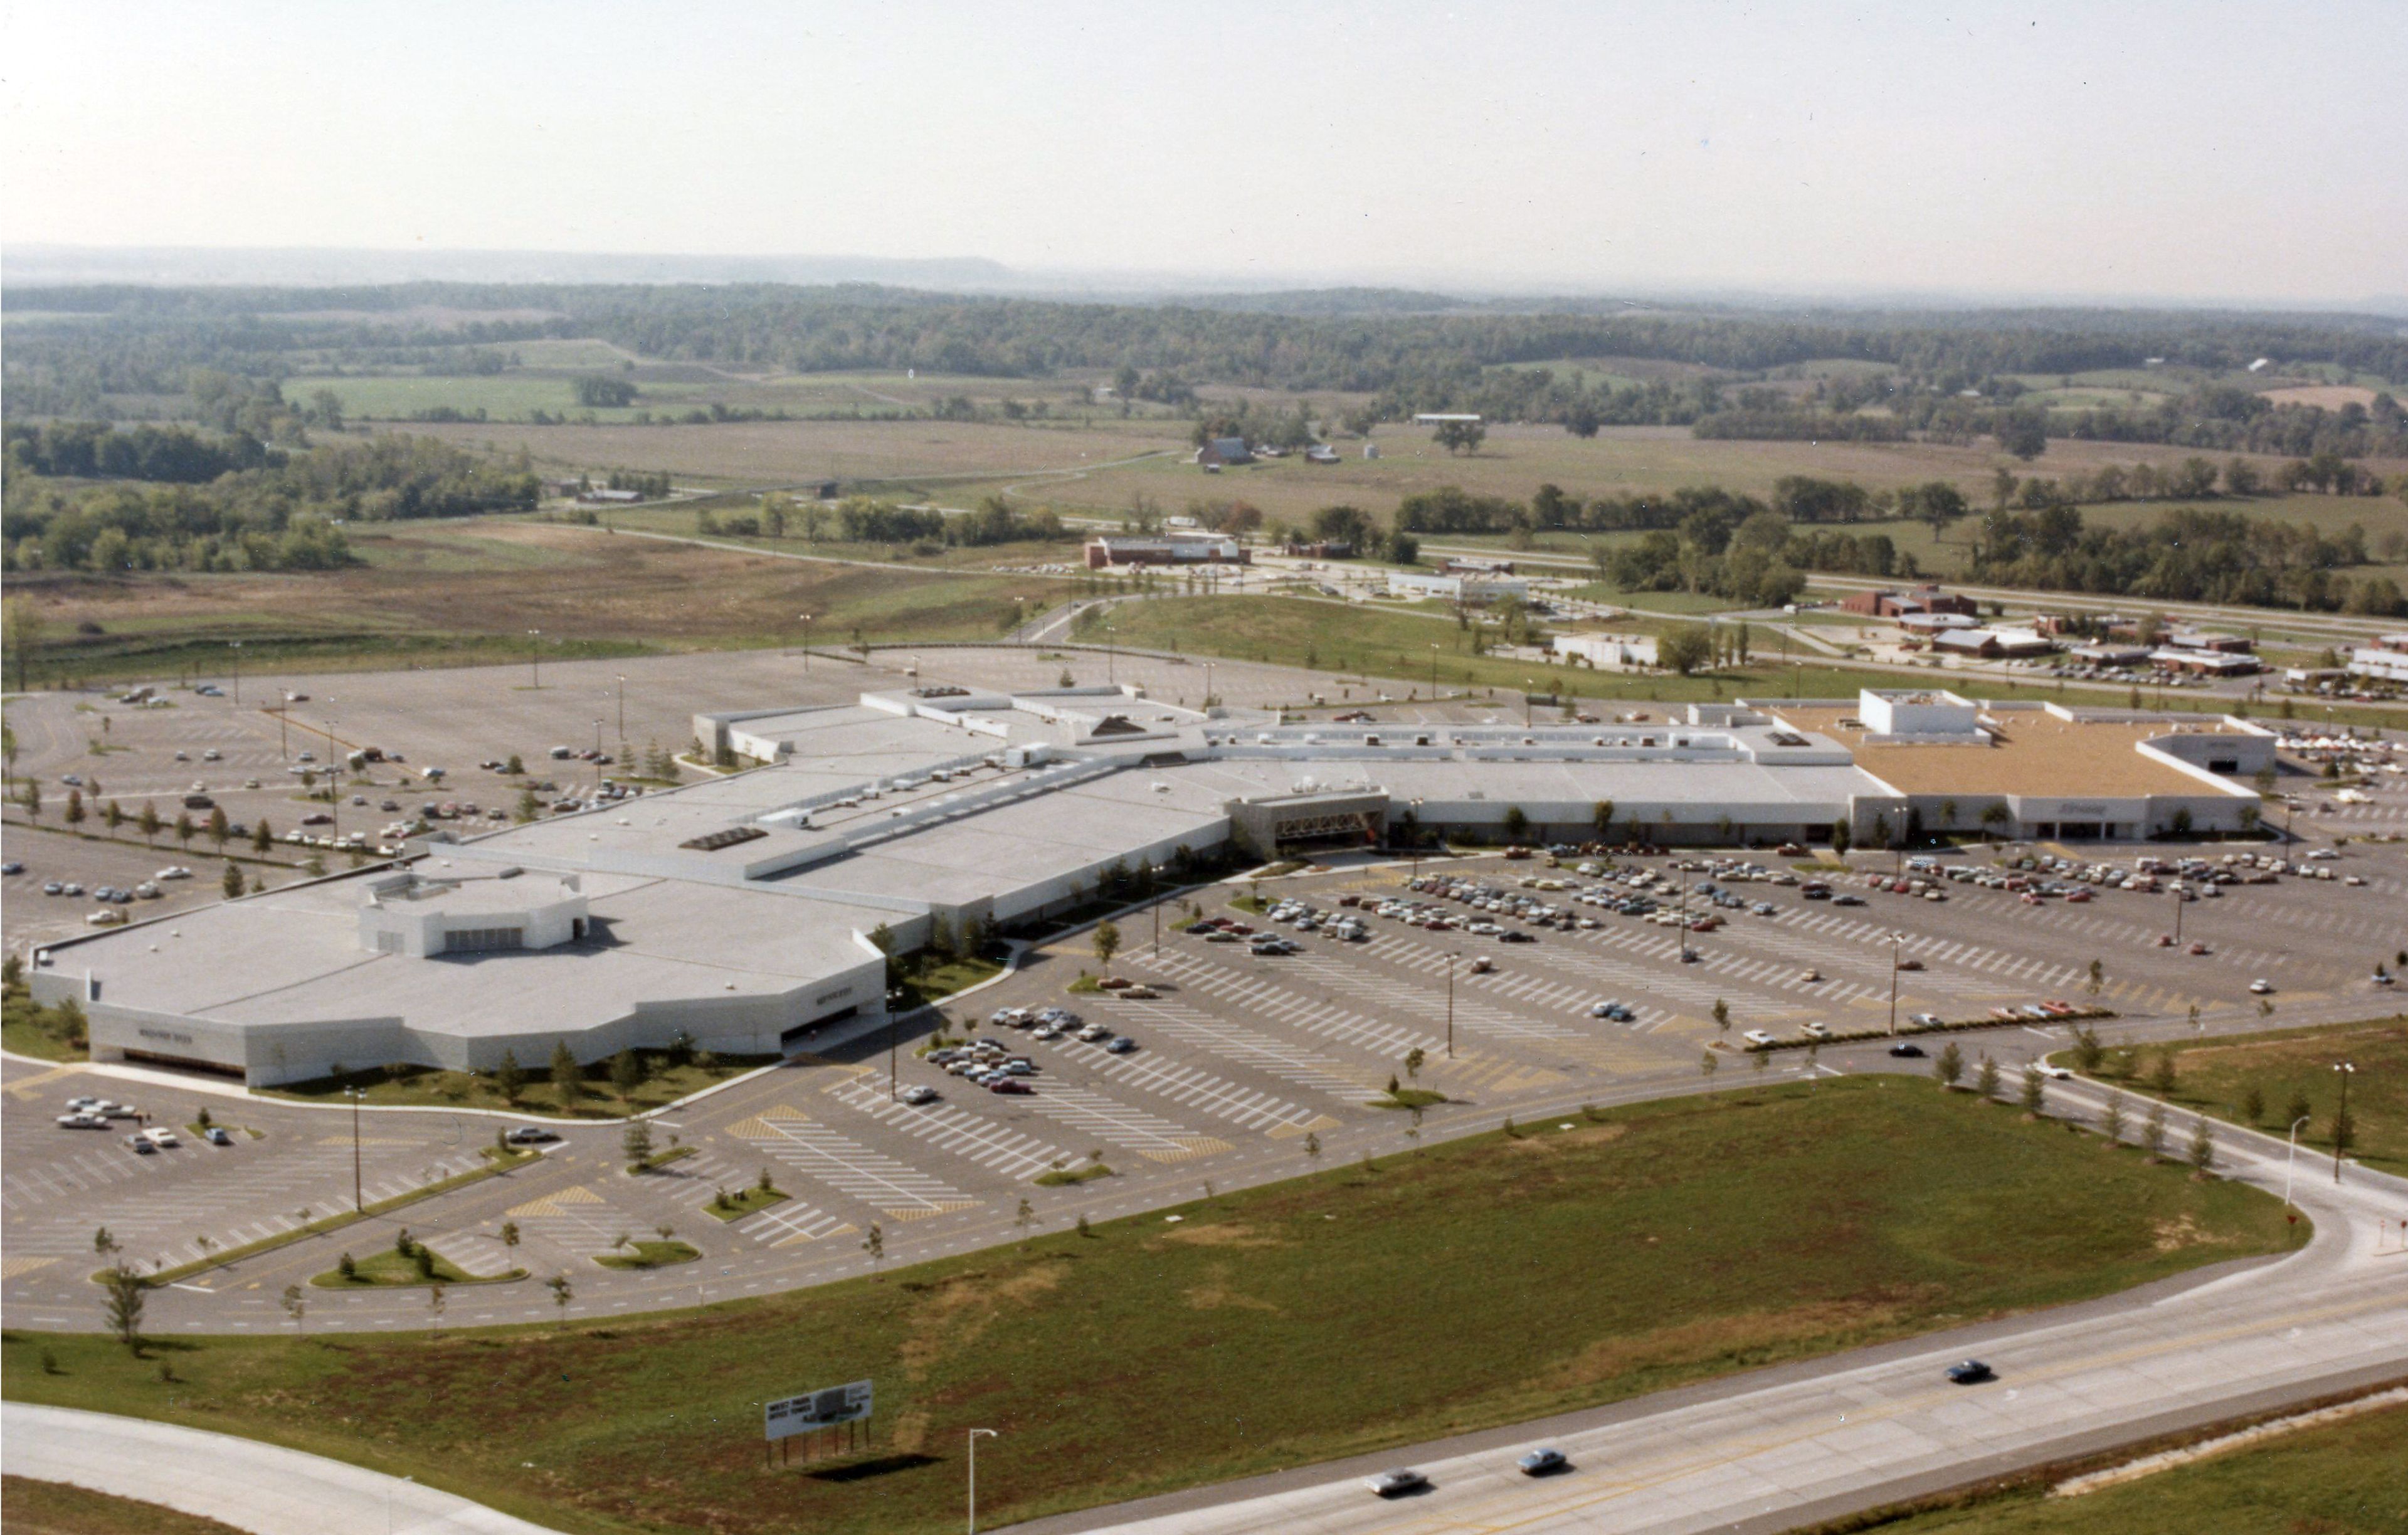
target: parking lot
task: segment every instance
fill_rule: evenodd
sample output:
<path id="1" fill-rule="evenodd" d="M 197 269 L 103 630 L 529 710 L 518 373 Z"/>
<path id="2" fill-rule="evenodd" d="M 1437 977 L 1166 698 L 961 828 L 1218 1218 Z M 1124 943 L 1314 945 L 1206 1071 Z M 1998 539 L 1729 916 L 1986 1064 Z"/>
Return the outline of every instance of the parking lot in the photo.
<path id="1" fill-rule="evenodd" d="M 2408 845 L 2353 841 L 2332 851 L 2333 881 L 2286 874 L 2181 904 L 2183 944 L 2165 948 L 2178 901 L 2034 871 L 2087 901 L 1938 879 L 1942 901 L 1871 886 L 1904 860 L 1859 857 L 1818 875 L 1858 905 L 1804 898 L 1814 871 L 1757 854 L 1760 881 L 1663 856 L 1613 860 L 1619 882 L 1648 872 L 1660 896 L 1704 882 L 1741 901 L 1737 910 L 1692 888 L 1690 911 L 1724 919 L 1698 932 L 1577 898 L 1633 886 L 1532 858 L 1366 863 L 1210 887 L 1164 902 L 1158 945 L 1151 911 L 1123 914 L 1113 992 L 1072 987 L 1098 971 L 1085 930 L 1030 950 L 1018 971 L 946 1009 L 949 1038 L 989 1038 L 1026 1092 L 992 1092 L 919 1054 L 935 1025 L 869 1032 L 824 1058 L 802 1058 L 662 1114 L 653 1134 L 688 1153 L 651 1176 L 624 1173 L 617 1126 L 566 1126 L 541 1162 L 160 1294 L 160 1325 L 273 1328 L 280 1289 L 326 1270 L 338 1250 L 375 1251 L 404 1224 L 470 1274 L 570 1274 L 583 1315 L 780 1288 L 859 1270 L 873 1225 L 896 1260 L 980 1246 L 1036 1227 L 1136 1211 L 1351 1156 L 1401 1152 L 1424 1130 L 1697 1088 L 1706 1049 L 1743 1070 L 1747 1030 L 1793 1039 L 1811 1022 L 1842 1031 L 1884 1026 L 1896 978 L 1899 1013 L 1960 1020 L 2057 997 L 2089 1005 L 2089 961 L 2101 963 L 2098 1002 L 2134 1021 L 2181 1020 L 2195 1004 L 2219 1027 L 2369 1014 L 2398 1005 L 2371 972 L 2408 941 Z M 7 1309 L 12 1320 L 90 1325 L 93 1228 L 104 1224 L 147 1263 L 182 1263 L 349 1204 L 351 1138 L 345 1112 L 228 1097 L 223 1084 L 132 1085 L 77 1068 L 45 1069 L 7 1065 Z M 370 1200 L 473 1168 L 503 1119 L 425 1110 L 366 1113 L 362 1157 Z M 200 1103 L 265 1137 L 137 1156 L 110 1133 L 55 1128 L 66 1097 L 89 1092 L 129 1099 L 181 1127 Z M 423 1326 L 421 1293 L 311 1292 L 326 1326 Z M 704 1253 L 700 1262 L 649 1273 L 605 1270 L 594 1258 L 666 1226 Z M 458 1319 L 503 1321 L 545 1314 L 549 1292 L 521 1282 L 460 1296 Z M 766 1169 L 787 1199 L 730 1224 L 709 1213 L 716 1195 L 750 1187 Z M 1293 954 L 1184 931 L 1195 912 L 1287 938 Z M 2062 1026 L 2021 1023 L 1971 1037 L 1973 1048 L 2049 1049 Z M 1441 894 L 1440 879 L 1543 909 L 1547 925 Z M 1054 1008 L 1077 1016 L 1070 1032 L 996 1020 L 999 1011 Z M 1390 1079 L 1445 1097 L 1413 1115 L 1383 1105 Z M 1774 1056 L 1775 1071 L 1849 1069 L 1845 1050 L 1813 1063 L 1801 1050 Z M 1233 906 L 1255 892 L 1296 910 L 1284 923 Z M 2141 850 L 2089 849 L 2083 855 L 2129 866 Z M 1945 862 L 1992 868 L 1973 849 Z"/>

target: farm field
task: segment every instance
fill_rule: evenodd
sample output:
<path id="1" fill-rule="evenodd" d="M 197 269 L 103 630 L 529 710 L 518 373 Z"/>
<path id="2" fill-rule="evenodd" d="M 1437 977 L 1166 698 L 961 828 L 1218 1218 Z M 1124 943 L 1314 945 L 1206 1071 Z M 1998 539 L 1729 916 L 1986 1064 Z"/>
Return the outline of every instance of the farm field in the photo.
<path id="1" fill-rule="evenodd" d="M 1976 506 L 1987 505 L 1992 469 L 2003 462 L 2026 477 L 2090 473 L 2109 464 L 2177 464 L 2190 452 L 2157 446 L 2052 440 L 2046 452 L 2028 466 L 2001 457 L 1990 444 L 1817 443 L 1699 439 L 1679 427 L 1608 428 L 1585 441 L 1553 426 L 1496 426 L 1475 454 L 1449 455 L 1416 428 L 1384 424 L 1372 435 L 1383 456 L 1365 461 L 1359 440 L 1340 440 L 1340 463 L 1316 466 L 1293 458 L 1236 466 L 1208 476 L 1179 454 L 1093 473 L 1074 483 L 1030 488 L 1025 494 L 1071 509 L 1122 510 L 1140 493 L 1175 510 L 1192 501 L 1248 501 L 1276 521 L 1298 522 L 1322 506 L 1349 503 L 1384 518 L 1404 495 L 1455 484 L 1474 493 L 1524 500 L 1546 481 L 1584 497 L 1713 485 L 1766 497 L 1778 479 L 1792 474 L 1852 481 L 1878 490 L 1940 479 L 1955 482 Z M 2395 498 L 2344 498 L 2372 527 L 2380 516 L 2408 527 L 2408 510 Z M 2370 461 L 2369 466 L 2387 476 L 2408 470 L 2408 462 Z M 971 495 L 993 486 L 964 481 L 957 493 Z"/>
<path id="2" fill-rule="evenodd" d="M 31 597 L 50 632 L 33 678 L 157 676 L 189 663 L 212 671 L 223 667 L 228 640 L 243 640 L 246 662 L 308 670 L 381 669 L 408 665 L 461 665 L 524 657 L 527 629 L 541 628 L 547 654 L 566 658 L 792 643 L 799 612 L 812 612 L 820 643 L 863 638 L 991 638 L 1061 597 L 1061 582 L 1047 577 L 897 571 L 728 552 L 536 522 L 485 520 L 437 524 L 394 524 L 351 530 L 365 567 L 331 573 L 155 577 L 123 581 L 53 577 L 12 581 L 12 594 Z"/>
<path id="3" fill-rule="evenodd" d="M 286 398 L 305 402 L 321 390 L 331 391 L 340 399 L 347 418 L 409 423 L 419 412 L 442 406 L 467 413 L 481 409 L 494 421 L 523 417 L 538 409 L 550 414 L 592 414 L 603 421 L 624 422 L 639 410 L 685 409 L 701 396 L 693 384 L 640 382 L 638 404 L 627 408 L 589 408 L 577 402 L 572 375 L 549 376 L 519 373 L 482 377 L 381 376 L 298 377 L 283 381 Z"/>
<path id="4" fill-rule="evenodd" d="M 1717 1374 L 2101 1294 L 2212 1262 L 2280 1249 L 2288 1239 L 2277 1203 L 2243 1185 L 2209 1181 L 1918 1081 L 1871 1076 L 1649 1103 L 1436 1146 L 1077 1231 L 1048 1229 L 1017 1245 L 710 1310 L 445 1334 L 179 1338 L 172 1390 L 148 1360 L 100 1336 L 11 1332 L 4 1343 L 10 1397 L 145 1415 L 357 1457 L 568 1531 L 918 1532 L 956 1527 L 966 1427 L 1001 1431 L 981 1468 L 982 1510 L 998 1524 L 1617 1399 Z M 868 1449 L 784 1474 L 762 1473 L 757 1403 L 771 1391 L 868 1376 L 879 1385 Z M 491 1432 L 495 1395 L 511 1400 L 512 1435 Z"/>
<path id="5" fill-rule="evenodd" d="M 976 478 L 1018 484 L 1018 492 L 1038 503 L 1052 498 L 1051 482 L 1084 473 L 1083 466 L 1151 452 L 1185 453 L 1188 427 L 1184 423 L 1098 417 L 1089 424 L 1054 421 L 1016 423 L 865 420 L 753 422 L 689 425 L 531 426 L 511 423 L 413 423 L 410 430 L 472 449 L 491 446 L 505 453 L 525 448 L 540 469 L 562 473 L 615 468 L 669 472 L 684 482 L 766 488 L 825 478 L 950 485 Z"/>

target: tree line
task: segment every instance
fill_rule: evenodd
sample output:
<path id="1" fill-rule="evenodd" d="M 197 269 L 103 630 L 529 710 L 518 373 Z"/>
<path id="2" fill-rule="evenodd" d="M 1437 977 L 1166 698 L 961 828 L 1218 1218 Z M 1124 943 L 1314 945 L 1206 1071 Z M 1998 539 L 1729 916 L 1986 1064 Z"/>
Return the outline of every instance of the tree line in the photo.
<path id="1" fill-rule="evenodd" d="M 2370 563 L 2364 528 L 2357 524 L 2332 537 L 2313 526 L 2203 509 L 2169 508 L 2145 526 L 2120 528 L 2086 524 L 2074 506 L 2060 504 L 2028 511 L 1993 511 L 1980 519 L 1971 571 L 1974 580 L 2062 591 L 2117 595 L 2155 600 L 2215 602 L 2391 616 L 2408 612 L 2397 581 L 2380 574 L 2354 580 L 2342 571 Z"/>
<path id="2" fill-rule="evenodd" d="M 165 570 L 203 571 L 328 569 L 354 560 L 339 524 L 528 510 L 536 505 L 540 481 L 523 464 L 497 466 L 428 438 L 381 437 L 367 442 L 330 445 L 220 476 L 205 484 L 56 486 L 36 472 L 16 473 L 19 439 L 13 439 L 4 509 L 0 509 L 0 567 L 11 572 Z"/>

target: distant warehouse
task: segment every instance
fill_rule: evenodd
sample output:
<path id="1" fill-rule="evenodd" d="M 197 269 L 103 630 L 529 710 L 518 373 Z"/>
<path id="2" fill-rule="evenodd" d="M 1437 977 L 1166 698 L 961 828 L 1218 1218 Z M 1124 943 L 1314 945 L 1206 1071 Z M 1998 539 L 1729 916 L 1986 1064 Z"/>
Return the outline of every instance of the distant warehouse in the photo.
<path id="1" fill-rule="evenodd" d="M 1117 566 L 1198 564 L 1251 564 L 1251 552 L 1235 538 L 1211 534 L 1175 532 L 1160 537 L 1102 537 L 1092 539 L 1085 545 L 1085 564 L 1094 570 Z"/>

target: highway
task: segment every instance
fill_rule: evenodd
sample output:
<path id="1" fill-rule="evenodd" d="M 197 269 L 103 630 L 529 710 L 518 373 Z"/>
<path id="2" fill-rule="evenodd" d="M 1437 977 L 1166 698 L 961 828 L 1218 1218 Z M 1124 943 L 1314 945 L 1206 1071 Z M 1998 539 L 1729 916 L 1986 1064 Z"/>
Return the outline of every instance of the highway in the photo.
<path id="1" fill-rule="evenodd" d="M 1775 1370 L 1552 1420 L 1021 1527 L 1029 1535 L 1107 1529 L 1136 1535 L 1604 1535 L 1608 1532 L 1777 1531 L 2019 1469 L 2408 1373 L 2408 1183 L 2351 1165 L 2336 1186 L 2329 1163 L 2301 1162 L 2294 1201 L 2316 1225 L 2301 1250 L 2277 1260 L 2232 1265 L 2097 1301 Z M 2286 1171 L 2281 1142 L 2219 1126 L 2227 1173 L 2281 1195 Z M 1431 1478 L 1428 1493 L 1383 1502 L 1363 1488 L 1365 1475 L 1410 1465 Z M 1516 1456 L 1543 1443 L 1565 1451 L 1574 1469 L 1537 1482 L 1515 1472 Z M 1994 1366 L 2000 1379 L 1975 1387 L 1948 1384 L 1944 1367 L 1971 1355 Z M 2104 1094 L 2086 1084 L 2057 1091 L 2057 1112 L 2097 1110 Z M 2174 1140 L 2187 1140 L 2190 1118 L 2181 1115 Z"/>

